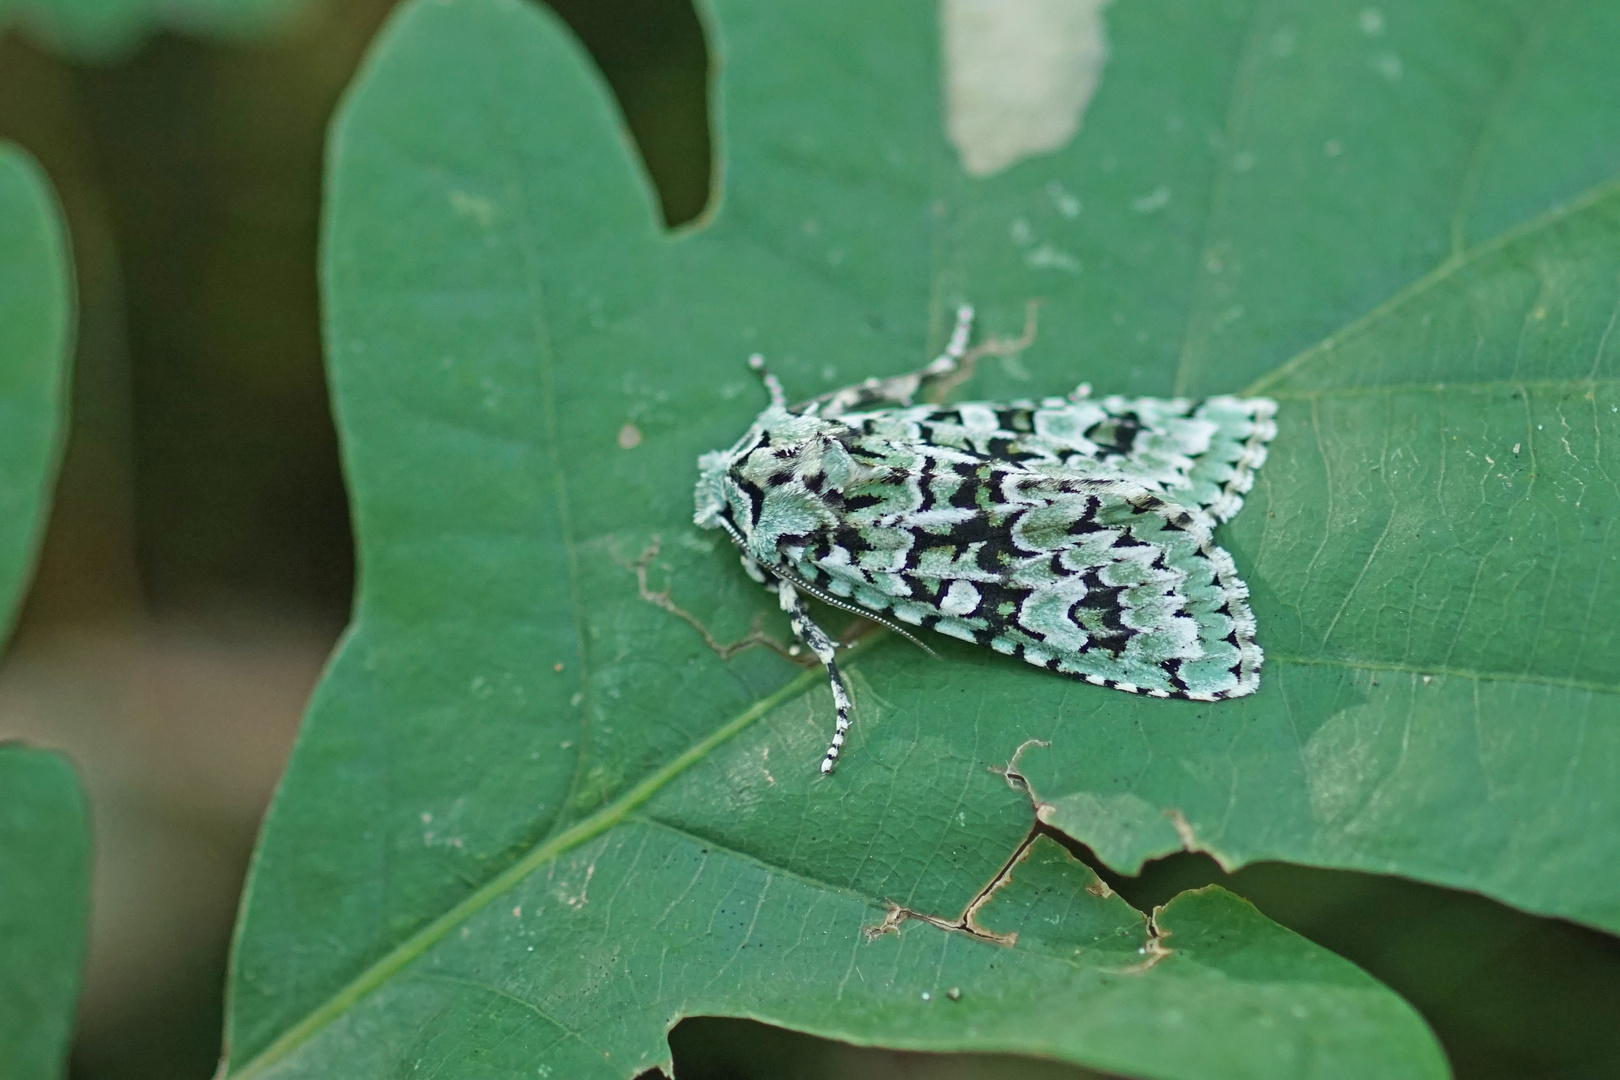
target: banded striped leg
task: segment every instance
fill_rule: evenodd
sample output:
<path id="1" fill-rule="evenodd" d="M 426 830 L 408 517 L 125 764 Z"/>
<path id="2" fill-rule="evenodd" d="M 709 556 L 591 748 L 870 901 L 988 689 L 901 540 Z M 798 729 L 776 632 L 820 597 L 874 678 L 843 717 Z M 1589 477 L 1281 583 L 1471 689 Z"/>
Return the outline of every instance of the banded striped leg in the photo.
<path id="1" fill-rule="evenodd" d="M 966 357 L 968 344 L 975 315 L 972 305 L 963 304 L 957 310 L 956 321 L 953 331 L 942 354 L 925 367 L 920 374 L 921 388 L 925 389 L 935 382 L 955 375 Z"/>
<path id="2" fill-rule="evenodd" d="M 776 586 L 782 610 L 788 613 L 793 631 L 824 666 L 828 674 L 836 712 L 835 732 L 819 769 L 824 775 L 832 772 L 851 722 L 851 702 L 835 661 L 835 644 L 828 636 L 809 616 L 793 585 L 779 579 Z"/>
<path id="3" fill-rule="evenodd" d="M 974 314 L 970 304 L 958 307 L 955 326 L 944 352 L 921 370 L 883 379 L 870 378 L 861 383 L 822 395 L 808 403 L 819 410 L 819 415 L 832 418 L 854 409 L 877 403 L 911 405 L 918 392 L 930 389 L 938 383 L 954 381 L 967 355 Z"/>

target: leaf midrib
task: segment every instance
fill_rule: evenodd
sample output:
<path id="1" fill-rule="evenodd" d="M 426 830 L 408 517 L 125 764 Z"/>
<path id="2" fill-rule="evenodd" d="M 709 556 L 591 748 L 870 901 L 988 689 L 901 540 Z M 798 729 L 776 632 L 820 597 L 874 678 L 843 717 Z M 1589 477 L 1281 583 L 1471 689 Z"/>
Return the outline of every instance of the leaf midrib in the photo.
<path id="1" fill-rule="evenodd" d="M 1265 395 L 1269 387 L 1296 373 L 1314 359 L 1327 356 L 1353 336 L 1368 330 L 1384 317 L 1410 301 L 1436 288 L 1457 274 L 1514 243 L 1591 208 L 1608 196 L 1620 193 L 1620 176 L 1612 176 L 1569 200 L 1464 252 L 1450 256 L 1426 274 L 1398 291 L 1365 314 L 1326 336 L 1254 381 L 1242 392 L 1242 396 Z M 1582 385 L 1595 380 L 1568 380 Z"/>
<path id="2" fill-rule="evenodd" d="M 1349 657 L 1308 657 L 1288 654 L 1268 649 L 1265 658 L 1273 663 L 1342 668 L 1350 670 L 1385 671 L 1425 676 L 1446 676 L 1482 682 L 1504 682 L 1608 694 L 1620 694 L 1620 685 L 1573 678 L 1524 673 L 1500 672 L 1439 665 L 1421 665 L 1397 661 L 1365 660 Z"/>
<path id="3" fill-rule="evenodd" d="M 797 696 L 824 677 L 819 668 L 806 670 L 765 696 L 630 788 L 612 803 L 541 842 L 478 889 L 379 959 L 245 1064 L 240 1070 L 225 1074 L 235 1080 L 247 1080 L 260 1075 L 300 1047 L 314 1035 L 484 907 L 547 862 L 613 828 L 683 772 L 783 702 Z M 850 655 L 864 651 L 861 642 L 849 647 Z"/>
<path id="4" fill-rule="evenodd" d="M 1309 401 L 1332 397 L 1381 396 L 1420 392 L 1439 393 L 1458 391 L 1477 393 L 1512 390 L 1565 391 L 1573 389 L 1608 388 L 1620 386 L 1620 377 L 1584 378 L 1571 377 L 1562 379 L 1525 379 L 1437 380 L 1426 382 L 1375 384 L 1275 391 L 1265 395 L 1279 401 Z"/>

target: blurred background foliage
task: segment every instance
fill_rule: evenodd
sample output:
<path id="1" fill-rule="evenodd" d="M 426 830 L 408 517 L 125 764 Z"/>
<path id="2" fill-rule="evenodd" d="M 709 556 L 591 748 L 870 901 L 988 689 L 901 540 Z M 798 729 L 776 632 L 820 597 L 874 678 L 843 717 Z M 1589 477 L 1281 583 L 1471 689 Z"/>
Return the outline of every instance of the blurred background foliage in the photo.
<path id="1" fill-rule="evenodd" d="M 0 732 L 67 749 L 91 789 L 98 851 L 91 956 L 71 1074 L 82 1080 L 209 1077 L 217 1060 L 224 966 L 234 908 L 258 820 L 291 744 L 303 703 L 347 615 L 354 571 L 347 512 L 321 366 L 316 251 L 324 126 L 391 0 L 191 0 L 155 8 L 138 0 L 37 0 L 0 7 L 11 29 L 0 38 L 0 134 L 26 146 L 46 167 L 69 216 L 79 279 L 80 315 L 71 434 L 38 573 L 0 672 Z M 1579 927 L 1523 914 L 1477 896 L 1375 876 L 1265 864 L 1225 876 L 1205 857 L 1163 859 L 1136 880 L 1104 875 L 1139 908 L 1206 881 L 1222 881 L 1281 922 L 1364 966 L 1423 1010 L 1463 1077 L 1620 1077 L 1620 940 Z M 708 201 L 707 52 L 690 0 L 551 0 L 594 56 L 619 99 L 673 226 L 694 220 Z M 1081 1077 L 1083 1072 L 1054 1065 L 857 1050 L 739 1020 L 687 1020 L 671 1035 L 682 1080 L 823 1077 Z"/>

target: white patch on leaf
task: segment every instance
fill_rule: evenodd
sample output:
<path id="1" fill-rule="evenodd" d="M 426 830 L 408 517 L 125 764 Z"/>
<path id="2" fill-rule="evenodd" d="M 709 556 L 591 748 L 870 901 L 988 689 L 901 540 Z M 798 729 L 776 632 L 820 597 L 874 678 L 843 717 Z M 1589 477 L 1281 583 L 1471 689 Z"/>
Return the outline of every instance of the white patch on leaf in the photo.
<path id="1" fill-rule="evenodd" d="M 1102 14 L 1108 0 L 943 0 L 942 11 L 948 134 L 967 174 L 988 177 L 1027 158 L 1064 147 L 1079 129 L 1085 110 L 1097 89 L 1108 52 Z"/>

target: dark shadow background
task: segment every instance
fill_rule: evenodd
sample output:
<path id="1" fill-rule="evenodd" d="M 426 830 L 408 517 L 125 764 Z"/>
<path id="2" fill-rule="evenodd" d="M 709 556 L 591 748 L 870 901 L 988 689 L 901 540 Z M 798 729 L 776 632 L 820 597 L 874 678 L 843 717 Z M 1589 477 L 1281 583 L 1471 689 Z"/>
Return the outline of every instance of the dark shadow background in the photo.
<path id="1" fill-rule="evenodd" d="M 273 39 L 244 47 L 159 35 L 128 56 L 91 64 L 56 57 L 12 33 L 0 40 L 0 134 L 24 145 L 47 167 L 68 214 L 81 284 L 73 427 L 39 572 L 0 672 L 0 713 L 14 733 L 68 749 L 80 764 L 94 799 L 98 855 L 92 955 L 71 1074 L 78 1080 L 204 1080 L 216 1067 L 227 940 L 256 825 L 288 750 L 303 703 L 348 612 L 353 568 L 346 505 L 321 367 L 316 250 L 324 125 L 391 0 L 317 0 Z M 1136 880 L 1103 874 L 1132 903 L 1149 908 L 1184 888 L 1219 880 L 1276 919 L 1358 963 L 1406 996 L 1434 1025 L 1461 1077 L 1620 1077 L 1620 940 L 1559 921 L 1532 917 L 1476 896 L 1383 877 L 1264 864 L 1227 876 L 1204 857 L 1164 859 Z M 673 225 L 692 220 L 707 202 L 706 51 L 688 0 L 551 0 L 597 59 L 622 104 Z M 860 1050 L 739 1020 L 686 1020 L 671 1035 L 681 1080 L 1013 1077 L 1078 1080 L 1085 1071 L 1043 1063 Z"/>

